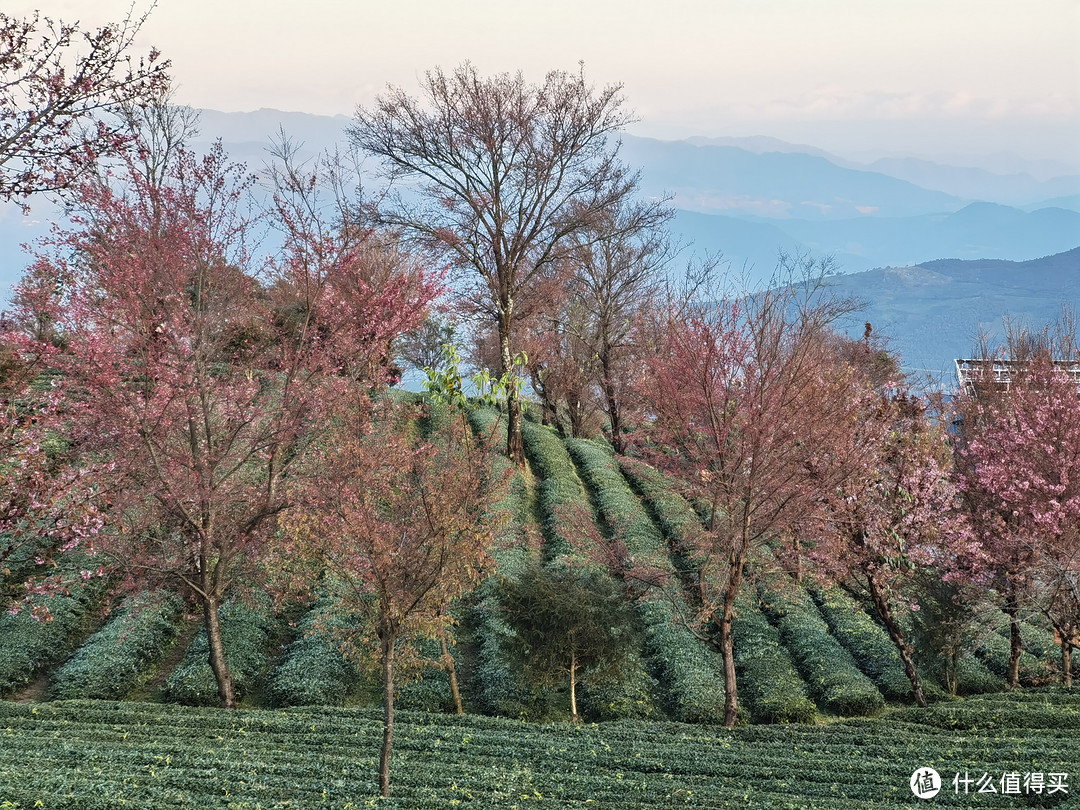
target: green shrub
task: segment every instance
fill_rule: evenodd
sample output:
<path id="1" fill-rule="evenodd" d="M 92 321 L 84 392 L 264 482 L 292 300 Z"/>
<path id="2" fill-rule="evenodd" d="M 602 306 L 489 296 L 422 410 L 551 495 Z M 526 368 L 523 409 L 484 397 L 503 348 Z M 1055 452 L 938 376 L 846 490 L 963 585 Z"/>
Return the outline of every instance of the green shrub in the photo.
<path id="1" fill-rule="evenodd" d="M 32 595 L 21 601 L 17 613 L 6 611 L 0 614 L 0 696 L 7 696 L 20 687 L 30 683 L 39 672 L 61 660 L 71 651 L 81 633 L 87 629 L 94 608 L 100 603 L 106 584 L 104 579 L 94 576 L 84 579 L 79 570 L 80 564 L 90 564 L 82 555 L 73 555 L 61 561 L 57 575 L 61 578 L 60 591 L 50 596 Z"/>
<path id="2" fill-rule="evenodd" d="M 990 672 L 1004 680 L 1008 678 L 1010 654 L 1010 638 L 1009 619 L 1002 611 L 994 609 L 988 618 L 978 624 L 974 634 L 974 652 Z M 1022 685 L 1027 686 L 1044 683 L 1052 677 L 1053 666 L 1051 661 L 1037 657 L 1026 650 L 1022 650 L 1019 662 L 1019 678 Z M 1024 640 L 1024 623 L 1021 622 L 1021 639 Z"/>
<path id="3" fill-rule="evenodd" d="M 843 716 L 862 716 L 876 713 L 885 707 L 884 698 L 871 680 L 859 670 L 850 654 L 829 632 L 828 626 L 810 597 L 802 589 L 791 589 L 781 593 L 764 589 L 760 592 L 764 612 L 778 629 L 781 639 L 791 654 L 796 666 L 818 706 L 827 711 Z"/>
<path id="4" fill-rule="evenodd" d="M 678 622 L 677 614 L 686 620 L 691 612 L 677 591 L 671 600 L 662 595 L 649 596 L 637 605 L 638 615 L 644 629 L 646 666 L 659 686 L 664 707 L 672 718 L 689 722 L 723 722 L 725 698 L 722 663 L 718 655 Z M 623 542 L 635 565 L 668 576 L 674 573 L 663 535 L 625 478 L 610 448 L 594 440 L 569 439 L 565 445 L 596 505 L 608 533 L 614 540 Z"/>
<path id="5" fill-rule="evenodd" d="M 745 701 L 754 722 L 764 723 L 811 722 L 816 715 L 814 704 L 807 696 L 807 686 L 798 675 L 790 655 L 781 642 L 778 631 L 767 620 L 756 604 L 757 600 L 750 594 L 740 596 L 736 603 L 736 614 L 732 628 L 739 693 L 740 698 Z"/>
<path id="6" fill-rule="evenodd" d="M 397 689 L 395 705 L 404 710 L 435 712 L 451 712 L 455 711 L 448 672 L 436 663 L 442 655 L 438 641 L 434 639 L 423 639 L 419 645 L 419 651 L 424 660 L 428 661 L 415 676 Z"/>
<path id="7" fill-rule="evenodd" d="M 298 623 L 297 636 L 286 648 L 269 682 L 268 695 L 272 704 L 283 706 L 314 705 L 342 705 L 361 679 L 355 664 L 344 657 L 336 632 L 351 629 L 358 619 L 342 611 L 339 599 L 331 587 L 324 587 L 312 607 Z"/>
<path id="8" fill-rule="evenodd" d="M 878 624 L 848 595 L 836 588 L 814 592 L 813 596 L 834 637 L 849 651 L 859 668 L 873 681 L 887 700 L 910 701 L 914 699 L 910 680 L 907 678 L 901 658 L 887 631 Z M 943 690 L 927 679 L 926 674 L 919 672 L 924 692 L 928 699 L 945 697 Z"/>
<path id="9" fill-rule="evenodd" d="M 158 660 L 179 629 L 179 619 L 184 605 L 176 595 L 145 592 L 127 598 L 106 624 L 80 647 L 52 677 L 48 697 L 55 699 L 89 698 L 96 699 L 120 699 L 140 683 L 140 677 L 148 665 Z"/>
<path id="10" fill-rule="evenodd" d="M 238 600 L 231 600 L 219 609 L 226 660 L 232 675 L 234 688 L 238 699 L 252 689 L 267 664 L 266 654 L 271 624 L 269 599 L 260 593 L 254 606 Z M 209 663 L 209 644 L 205 628 L 195 639 L 186 652 L 181 662 L 165 681 L 163 692 L 166 700 L 193 706 L 216 706 L 219 702 L 217 682 Z"/>
<path id="11" fill-rule="evenodd" d="M 472 633 L 477 640 L 476 670 L 471 679 L 471 691 L 475 695 L 480 711 L 493 715 L 534 720 L 552 719 L 565 716 L 565 700 L 561 704 L 555 691 L 547 687 L 526 685 L 522 677 L 521 669 L 513 664 L 509 648 L 513 642 L 514 632 L 503 618 L 496 591 L 495 579 L 489 579 L 480 587 L 481 598 L 471 612 L 469 619 Z M 522 558 L 511 575 L 500 566 L 500 572 L 507 576 L 518 576 L 524 563 Z M 519 552 L 512 557 L 525 557 L 525 552 Z M 511 555 L 503 554 L 504 560 Z"/>
<path id="12" fill-rule="evenodd" d="M 539 479 L 537 486 L 537 501 L 540 524 L 544 539 L 544 558 L 548 560 L 575 553 L 576 549 L 588 547 L 595 539 L 597 534 L 591 508 L 573 464 L 562 442 L 552 430 L 526 421 L 522 426 L 522 435 L 525 453 L 534 473 Z"/>

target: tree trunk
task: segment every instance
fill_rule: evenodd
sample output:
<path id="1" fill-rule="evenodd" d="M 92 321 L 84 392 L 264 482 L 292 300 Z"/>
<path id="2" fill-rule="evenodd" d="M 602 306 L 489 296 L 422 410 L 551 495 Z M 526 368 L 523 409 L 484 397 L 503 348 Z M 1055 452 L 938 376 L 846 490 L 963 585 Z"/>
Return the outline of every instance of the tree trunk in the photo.
<path id="1" fill-rule="evenodd" d="M 1066 687 L 1072 687 L 1072 645 L 1068 638 L 1062 637 L 1062 647 L 1061 656 L 1062 662 L 1063 682 Z"/>
<path id="2" fill-rule="evenodd" d="M 731 564 L 728 583 L 724 591 L 720 630 L 720 649 L 723 662 L 725 682 L 725 710 L 724 725 L 729 728 L 736 726 L 738 709 L 738 695 L 737 680 L 734 661 L 734 645 L 732 627 L 734 612 L 734 605 L 741 583 L 743 555 L 736 555 Z"/>
<path id="3" fill-rule="evenodd" d="M 379 782 L 380 794 L 384 799 L 390 796 L 389 770 L 393 735 L 394 711 L 394 674 L 393 670 L 395 647 L 395 640 L 390 632 L 384 632 L 381 645 L 384 693 L 384 718 L 383 739 L 379 762 Z"/>
<path id="4" fill-rule="evenodd" d="M 580 723 L 580 717 L 577 706 L 576 697 L 576 674 L 577 664 L 576 655 L 572 652 L 569 670 L 570 684 L 570 697 L 571 717 L 572 723 Z"/>
<path id="5" fill-rule="evenodd" d="M 616 394 L 612 375 L 610 350 L 606 347 L 602 350 L 600 358 L 602 374 L 602 388 L 606 405 L 606 411 L 609 419 L 612 445 L 616 453 L 620 455 L 625 455 L 625 442 L 622 432 L 621 407 Z"/>
<path id="6" fill-rule="evenodd" d="M 1019 687 L 1019 663 L 1022 651 L 1022 642 L 1019 623 L 1019 608 L 1014 594 L 1010 594 L 1004 611 L 1009 618 L 1010 626 L 1010 652 L 1008 672 L 1008 685 L 1011 690 Z"/>
<path id="7" fill-rule="evenodd" d="M 508 388 L 507 393 L 508 424 L 507 429 L 507 453 L 510 459 L 519 467 L 524 466 L 525 462 L 521 432 L 521 423 L 522 417 L 521 404 L 517 387 L 511 384 Z M 500 360 L 502 367 L 500 373 L 504 375 L 510 374 L 514 369 L 509 327 L 510 313 L 506 314 L 499 317 Z"/>
<path id="8" fill-rule="evenodd" d="M 872 600 L 879 617 L 885 625 L 894 644 L 897 648 L 905 668 L 905 672 L 912 686 L 914 697 L 918 706 L 926 708 L 928 703 L 923 690 L 920 679 L 913 661 L 913 650 L 911 646 L 906 640 L 901 629 L 896 621 L 888 602 L 872 574 L 868 574 L 866 578 Z"/>
<path id="9" fill-rule="evenodd" d="M 464 713 L 463 705 L 460 693 L 456 670 L 455 661 L 449 649 L 446 636 L 446 627 L 440 627 L 439 638 L 443 665 L 448 674 L 453 702 L 455 707 L 455 712 L 460 715 Z"/>
<path id="10" fill-rule="evenodd" d="M 229 709 L 237 709 L 237 703 L 231 673 L 228 667 L 225 649 L 223 643 L 219 613 L 219 600 L 212 598 L 207 598 L 203 600 L 204 621 L 209 647 L 209 663 L 217 682 L 219 698 L 222 708 Z"/>

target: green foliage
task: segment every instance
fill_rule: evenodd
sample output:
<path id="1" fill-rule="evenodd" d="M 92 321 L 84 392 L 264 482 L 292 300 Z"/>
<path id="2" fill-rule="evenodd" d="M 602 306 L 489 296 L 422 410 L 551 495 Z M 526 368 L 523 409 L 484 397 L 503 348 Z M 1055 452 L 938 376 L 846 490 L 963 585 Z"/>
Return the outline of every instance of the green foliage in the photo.
<path id="1" fill-rule="evenodd" d="M 424 639 L 419 642 L 419 653 L 424 663 L 412 677 L 398 688 L 395 699 L 395 705 L 402 710 L 437 712 L 451 712 L 455 710 L 447 672 L 436 663 L 441 655 L 440 645 L 436 639 Z"/>
<path id="2" fill-rule="evenodd" d="M 514 632 L 507 649 L 531 682 L 542 686 L 555 687 L 567 682 L 572 672 L 578 680 L 595 685 L 602 681 L 626 681 L 627 664 L 633 659 L 640 644 L 633 609 L 616 583 L 600 569 L 557 563 L 547 566 L 530 560 L 518 579 L 499 578 L 498 595 L 504 619 Z M 635 703 L 632 695 L 628 702 Z"/>
<path id="3" fill-rule="evenodd" d="M 1075 726 L 1057 721 L 1080 710 L 1080 689 L 978 697 L 925 710 L 906 709 L 895 715 L 817 725 L 748 726 L 736 729 L 638 721 L 597 724 L 525 724 L 512 719 L 399 712 L 396 719 L 393 795 L 378 801 L 374 769 L 381 740 L 380 712 L 325 708 L 235 712 L 154 704 L 71 701 L 36 705 L 0 703 L 0 797 L 15 806 L 93 809 L 187 807 L 211 810 L 380 807 L 437 810 L 454 806 L 540 808 L 590 807 L 647 810 L 678 807 L 765 810 L 902 810 L 919 806 L 908 785 L 913 769 L 924 765 L 937 768 L 947 785 L 929 807 L 1016 807 L 1001 796 L 953 795 L 950 782 L 955 772 L 1068 772 L 1071 801 L 1080 764 Z M 1018 725 L 985 726 L 980 719 L 1017 712 Z"/>
<path id="4" fill-rule="evenodd" d="M 756 604 L 757 600 L 749 595 L 740 595 L 735 604 L 736 615 L 732 628 L 740 700 L 745 701 L 753 721 L 761 723 L 799 723 L 812 721 L 816 715 L 815 705 L 807 696 L 807 688 L 795 668 L 790 655 L 781 642 L 778 631 L 770 624 Z"/>
<path id="5" fill-rule="evenodd" d="M 898 651 L 885 629 L 878 624 L 848 595 L 836 588 L 814 592 L 814 598 L 833 635 L 851 654 L 859 668 L 870 677 L 887 700 L 908 701 L 914 700 L 910 681 L 907 677 Z M 920 673 L 924 691 L 929 699 L 945 697 L 942 690 L 927 679 L 924 673 Z"/>
<path id="6" fill-rule="evenodd" d="M 144 593 L 128 598 L 103 627 L 82 645 L 52 677 L 49 690 L 50 699 L 90 698 L 97 699 L 119 699 L 138 686 L 147 666 L 159 659 L 170 642 L 177 634 L 183 604 L 176 595 Z"/>
<path id="7" fill-rule="evenodd" d="M 538 476 L 537 497 L 541 528 L 545 542 L 544 555 L 546 560 L 573 554 L 575 549 L 587 546 L 596 536 L 596 532 L 591 508 L 572 461 L 562 442 L 551 429 L 528 422 L 522 422 L 522 436 L 525 453 L 534 473 Z"/>
<path id="8" fill-rule="evenodd" d="M 61 579 L 57 592 L 49 596 L 30 596 L 23 600 L 16 615 L 8 611 L 0 613 L 0 696 L 7 696 L 17 689 L 31 682 L 37 673 L 63 659 L 77 643 L 76 639 L 87 627 L 94 607 L 98 605 L 105 589 L 106 582 L 96 575 L 84 580 L 79 572 L 80 564 L 91 564 L 88 559 L 78 554 L 65 559 L 57 575 Z"/>
<path id="9" fill-rule="evenodd" d="M 678 621 L 669 602 L 658 600 L 643 603 L 640 608 L 645 629 L 645 648 L 651 673 L 658 683 L 668 715 L 682 722 L 723 723 L 725 694 L 722 660 L 717 652 L 705 644 Z"/>
<path id="10" fill-rule="evenodd" d="M 470 625 L 478 643 L 476 670 L 472 680 L 473 688 L 480 711 L 488 714 L 535 720 L 565 718 L 565 700 L 559 700 L 556 690 L 536 684 L 526 683 L 521 668 L 515 665 L 512 650 L 516 638 L 513 630 L 505 620 L 498 596 L 497 579 L 491 578 L 480 587 L 481 599 L 470 614 Z M 514 567 L 513 576 L 518 576 L 524 565 L 524 551 L 512 556 L 521 557 L 520 565 Z M 503 560 L 512 555 L 504 552 Z"/>
<path id="11" fill-rule="evenodd" d="M 314 705 L 342 705 L 360 680 L 360 674 L 355 664 L 345 658 L 336 634 L 354 628 L 358 617 L 348 615 L 342 608 L 338 598 L 331 587 L 324 587 L 315 603 L 299 622 L 297 636 L 286 649 L 269 682 L 268 695 L 273 704 L 283 706 Z"/>
<path id="12" fill-rule="evenodd" d="M 1010 633 L 1007 615 L 995 609 L 988 618 L 977 624 L 974 635 L 975 653 L 989 671 L 999 678 L 1004 679 L 1008 677 L 1010 654 Z M 1021 685 L 1028 686 L 1043 683 L 1052 677 L 1053 661 L 1038 657 L 1025 650 L 1021 652 L 1019 663 L 1019 676 Z M 1037 640 L 1040 636 L 1036 628 L 1034 632 L 1027 630 L 1028 636 Z M 1025 623 L 1021 622 L 1021 641 L 1025 640 Z M 1041 652 L 1040 646 L 1035 647 Z"/>
<path id="13" fill-rule="evenodd" d="M 871 680 L 859 670 L 849 652 L 831 635 L 815 604 L 803 590 L 792 588 L 780 593 L 766 589 L 760 591 L 762 609 L 777 628 L 783 641 L 817 704 L 821 709 L 843 716 L 862 716 L 876 713 L 885 708 L 885 701 Z"/>
<path id="14" fill-rule="evenodd" d="M 267 662 L 266 656 L 271 624 L 269 599 L 260 593 L 254 606 L 238 600 L 231 600 L 221 607 L 219 611 L 226 657 L 233 679 L 234 688 L 239 699 L 254 687 Z M 192 706 L 216 706 L 219 702 L 217 683 L 209 663 L 209 643 L 204 629 L 195 639 L 186 652 L 182 661 L 165 682 L 163 692 L 167 700 Z"/>
<path id="15" fill-rule="evenodd" d="M 678 622 L 692 620 L 692 613 L 676 588 L 668 596 L 660 594 L 647 595 L 637 606 L 639 620 L 644 628 L 646 663 L 662 694 L 664 706 L 672 717 L 683 721 L 722 722 L 724 701 L 723 668 L 719 656 Z M 565 445 L 595 503 L 608 533 L 615 544 L 624 544 L 632 565 L 644 576 L 670 578 L 674 574 L 663 535 L 631 489 L 609 447 L 593 440 L 568 439 Z"/>

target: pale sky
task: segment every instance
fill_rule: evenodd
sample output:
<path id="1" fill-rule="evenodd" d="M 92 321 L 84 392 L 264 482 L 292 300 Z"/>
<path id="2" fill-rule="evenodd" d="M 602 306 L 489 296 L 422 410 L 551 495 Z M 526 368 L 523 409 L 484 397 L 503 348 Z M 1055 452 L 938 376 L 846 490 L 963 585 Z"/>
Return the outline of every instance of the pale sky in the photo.
<path id="1" fill-rule="evenodd" d="M 418 78 L 435 64 L 449 69 L 468 59 L 484 73 L 519 69 L 534 80 L 553 67 L 572 71 L 583 59 L 587 77 L 598 85 L 623 82 L 629 105 L 641 120 L 630 131 L 658 137 L 769 135 L 847 153 L 898 151 L 929 155 L 1013 151 L 1025 157 L 1069 159 L 1080 165 L 1080 0 L 653 0 L 406 0 L 376 3 L 351 0 L 159 0 L 139 39 L 145 48 L 154 45 L 172 60 L 178 102 L 227 112 L 265 108 L 347 116 L 391 83 L 415 92 Z M 19 16 L 39 7 L 43 14 L 93 25 L 123 17 L 130 0 L 4 0 L 5 12 Z"/>

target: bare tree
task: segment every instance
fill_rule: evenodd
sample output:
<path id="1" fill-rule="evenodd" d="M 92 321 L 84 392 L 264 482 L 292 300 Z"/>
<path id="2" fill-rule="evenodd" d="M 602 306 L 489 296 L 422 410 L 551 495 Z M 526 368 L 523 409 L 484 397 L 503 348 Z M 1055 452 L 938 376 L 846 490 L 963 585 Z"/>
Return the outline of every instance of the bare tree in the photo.
<path id="1" fill-rule="evenodd" d="M 350 134 L 354 145 L 382 160 L 386 176 L 392 180 L 406 178 L 419 182 L 424 193 L 418 199 L 397 193 L 381 213 L 385 222 L 404 229 L 428 248 L 448 258 L 460 272 L 460 293 L 473 312 L 498 326 L 501 374 L 514 371 L 514 327 L 524 300 L 562 271 L 571 252 L 599 221 L 635 191 L 639 179 L 617 160 L 618 145 L 610 145 L 607 137 L 631 121 L 618 84 L 596 91 L 581 73 L 551 71 L 540 85 L 528 83 L 520 73 L 481 77 L 469 62 L 448 74 L 437 68 L 425 74 L 420 100 L 393 86 L 369 108 L 359 107 Z M 508 454 L 519 464 L 524 462 L 520 431 L 521 405 L 515 390 L 509 395 Z"/>
<path id="2" fill-rule="evenodd" d="M 618 454 L 626 452 L 623 431 L 624 399 L 630 388 L 629 369 L 640 329 L 640 313 L 652 304 L 661 285 L 661 271 L 674 252 L 662 226 L 674 215 L 664 200 L 647 202 L 630 202 L 610 211 L 590 230 L 579 236 L 570 288 L 580 310 L 587 314 L 576 337 L 584 344 L 593 361 L 590 375 L 599 387 L 601 407 L 608 417 L 612 444 Z"/>

